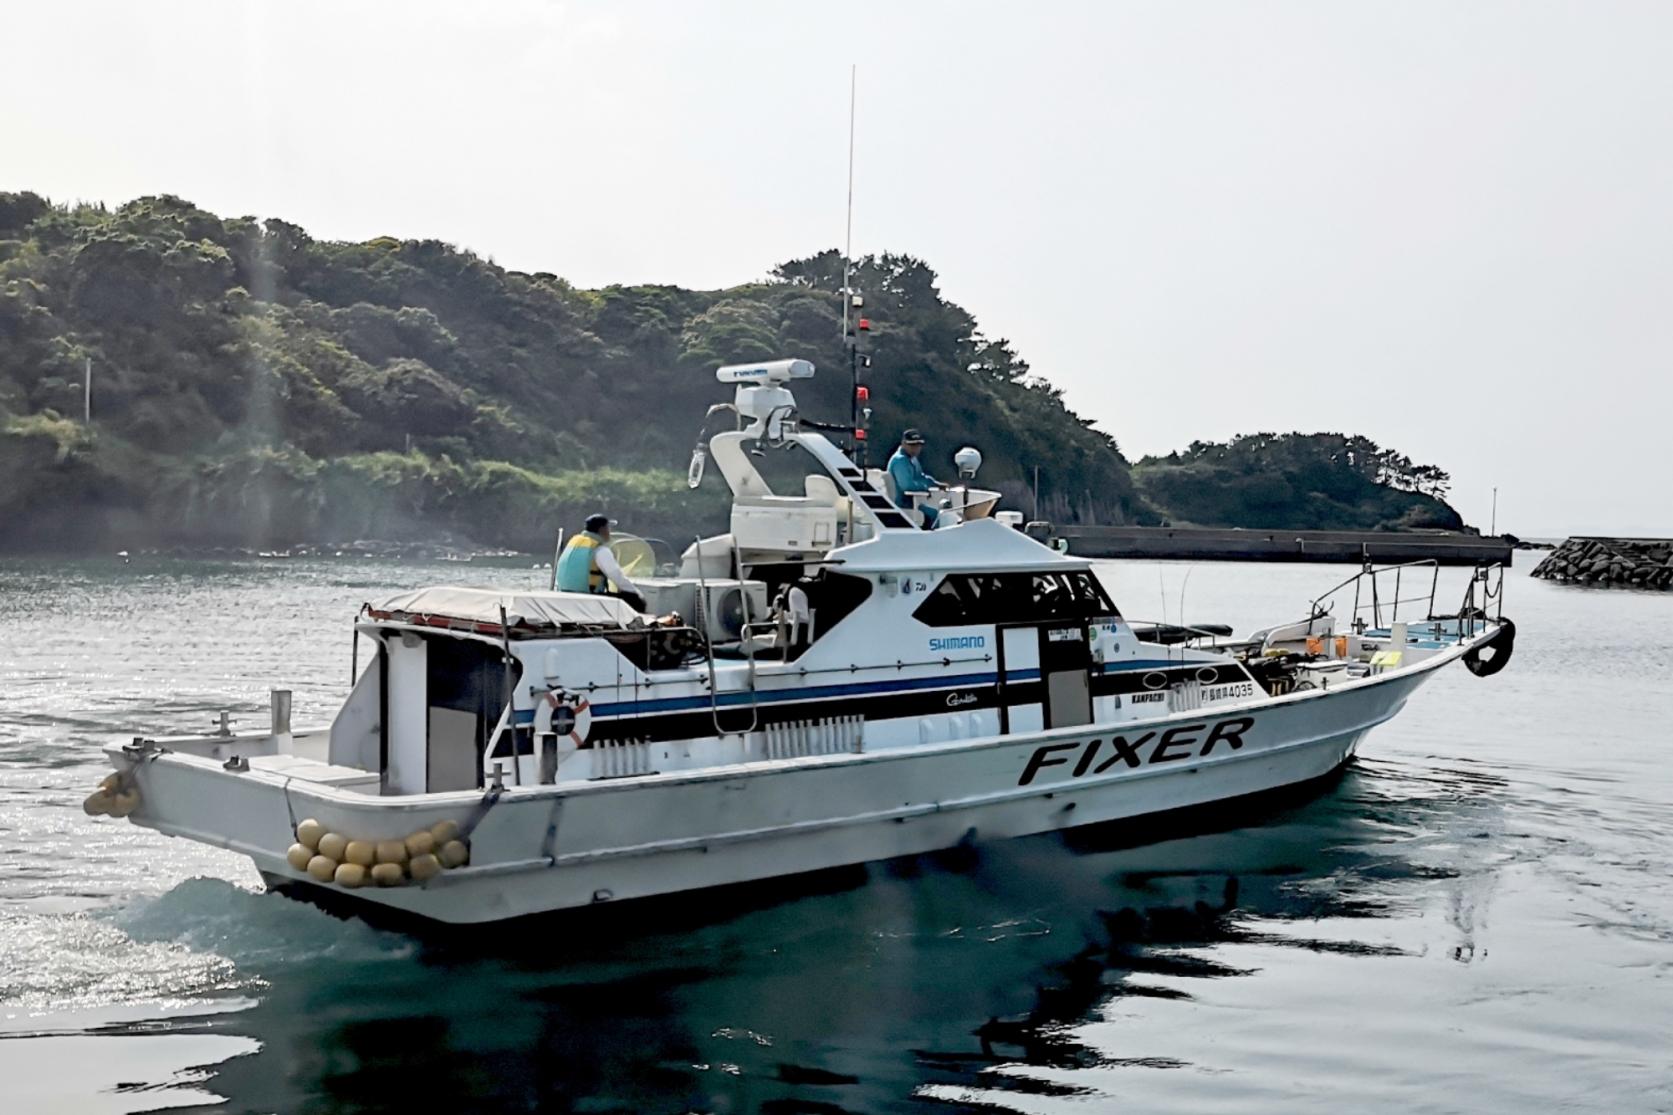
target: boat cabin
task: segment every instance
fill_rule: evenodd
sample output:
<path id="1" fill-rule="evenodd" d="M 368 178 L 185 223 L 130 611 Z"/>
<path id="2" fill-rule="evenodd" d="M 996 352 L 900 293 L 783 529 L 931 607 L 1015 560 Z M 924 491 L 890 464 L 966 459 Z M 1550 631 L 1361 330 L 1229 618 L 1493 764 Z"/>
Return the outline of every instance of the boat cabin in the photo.
<path id="1" fill-rule="evenodd" d="M 647 600 L 646 615 L 609 596 L 435 588 L 408 593 L 367 611 L 358 628 L 380 648 L 332 730 L 330 762 L 380 771 L 383 794 L 406 794 L 642 775 L 775 759 L 959 741 L 1155 715 L 1158 704 L 1195 708 L 1208 690 L 1250 681 L 1243 667 L 1207 652 L 1139 643 L 1087 561 L 1058 554 L 992 513 L 999 495 L 970 486 L 979 454 L 961 453 L 962 485 L 936 492 L 937 529 L 924 531 L 918 510 L 895 506 L 880 472 L 860 470 L 829 438 L 800 426 L 788 382 L 813 374 L 810 363 L 795 360 L 721 368 L 719 379 L 736 385 L 737 428 L 710 437 L 707 450 L 734 494 L 729 532 L 692 543 L 673 575 L 636 581 Z M 784 606 L 792 585 L 806 601 L 805 613 Z"/>

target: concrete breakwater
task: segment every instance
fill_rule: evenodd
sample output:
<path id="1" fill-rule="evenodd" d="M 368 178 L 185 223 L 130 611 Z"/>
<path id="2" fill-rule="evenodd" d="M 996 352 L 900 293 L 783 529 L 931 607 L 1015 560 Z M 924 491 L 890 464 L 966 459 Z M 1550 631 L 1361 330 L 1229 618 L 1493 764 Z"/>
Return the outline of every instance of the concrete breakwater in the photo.
<path id="1" fill-rule="evenodd" d="M 1432 559 L 1442 565 L 1510 564 L 1514 547 L 1508 539 L 1440 531 L 1339 531 L 1166 527 L 1064 526 L 1055 528 L 1056 536 L 1067 540 L 1071 554 L 1097 558 L 1125 558 L 1248 561 L 1359 562 L 1368 560 L 1386 564 Z"/>
<path id="2" fill-rule="evenodd" d="M 1545 557 L 1531 573 L 1532 577 L 1568 583 L 1647 588 L 1665 590 L 1673 589 L 1673 539 L 1632 539 L 1597 537 L 1571 537 Z"/>

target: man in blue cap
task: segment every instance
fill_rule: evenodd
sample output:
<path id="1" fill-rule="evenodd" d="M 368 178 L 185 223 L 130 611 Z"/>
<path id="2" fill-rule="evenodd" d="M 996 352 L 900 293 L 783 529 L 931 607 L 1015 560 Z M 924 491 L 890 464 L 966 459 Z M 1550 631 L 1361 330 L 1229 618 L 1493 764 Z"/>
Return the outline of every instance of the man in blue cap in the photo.
<path id="1" fill-rule="evenodd" d="M 584 531 L 572 537 L 566 545 L 559 559 L 556 574 L 557 587 L 560 591 L 615 595 L 625 600 L 636 610 L 643 612 L 646 606 L 645 599 L 622 570 L 609 545 L 613 522 L 605 514 L 595 514 L 586 519 Z"/>
<path id="2" fill-rule="evenodd" d="M 934 529 L 939 511 L 926 502 L 919 506 L 911 499 L 911 493 L 927 494 L 938 482 L 923 469 L 919 458 L 926 441 L 916 428 L 909 428 L 903 433 L 899 447 L 888 461 L 887 470 L 894 486 L 896 505 L 907 510 L 918 506 L 922 513 L 924 529 Z"/>

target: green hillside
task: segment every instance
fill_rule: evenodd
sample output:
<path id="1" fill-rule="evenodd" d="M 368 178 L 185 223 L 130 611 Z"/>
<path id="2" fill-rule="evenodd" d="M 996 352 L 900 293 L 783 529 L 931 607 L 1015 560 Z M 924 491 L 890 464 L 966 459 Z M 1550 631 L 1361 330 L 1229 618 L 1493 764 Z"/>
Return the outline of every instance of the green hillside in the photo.
<path id="1" fill-rule="evenodd" d="M 279 545 L 328 540 L 432 538 L 443 532 L 484 544 L 537 549 L 586 513 L 603 507 L 635 531 L 678 539 L 723 525 L 724 491 L 715 477 L 695 497 L 684 485 L 684 467 L 705 408 L 730 395 L 711 375 L 717 364 L 793 355 L 815 360 L 823 374 L 797 391 L 808 418 L 845 420 L 849 393 L 839 326 L 841 263 L 835 251 L 781 265 L 768 280 L 717 292 L 648 286 L 579 290 L 552 273 L 521 274 L 436 241 L 321 242 L 284 220 L 222 219 L 175 197 L 146 197 L 120 207 L 56 207 L 32 193 L 0 196 L 0 547 Z M 872 322 L 874 442 L 885 453 L 905 424 L 928 431 L 932 472 L 967 442 L 985 451 L 984 479 L 1020 498 L 1033 463 L 1042 463 L 1041 513 L 1062 521 L 1129 521 L 1143 510 L 1115 442 L 1073 414 L 1003 341 L 984 338 L 972 316 L 939 296 L 934 271 L 910 257 L 884 255 L 860 260 L 857 277 Z M 81 423 L 84 358 L 94 363 L 93 423 Z"/>
<path id="2" fill-rule="evenodd" d="M 1435 466 L 1417 465 L 1400 452 L 1384 449 L 1366 438 L 1335 433 L 1287 434 L 1260 433 L 1239 436 L 1226 443 L 1194 442 L 1186 451 L 1139 460 L 1132 473 L 1144 498 L 1174 525 L 1299 529 L 1462 529 L 1462 519 L 1444 500 L 1451 478 Z"/>
<path id="3" fill-rule="evenodd" d="M 725 490 L 717 476 L 689 493 L 684 468 L 706 407 L 731 395 L 712 375 L 719 364 L 798 355 L 817 362 L 822 374 L 796 389 L 806 418 L 842 422 L 849 414 L 848 380 L 839 324 L 842 262 L 834 250 L 779 265 L 766 280 L 716 292 L 655 285 L 579 290 L 552 273 L 519 273 L 437 241 L 320 242 L 284 220 L 217 217 L 175 197 L 147 197 L 119 207 L 54 205 L 31 193 L 0 194 L 0 548 L 275 546 L 356 540 L 448 540 L 537 551 L 592 510 L 605 509 L 633 531 L 677 541 L 724 526 Z M 869 316 L 874 453 L 881 459 L 908 424 L 928 432 L 930 471 L 950 477 L 952 451 L 967 443 L 984 451 L 983 482 L 1005 490 L 1010 506 L 1032 511 L 1031 472 L 1040 465 L 1040 516 L 1060 522 L 1326 527 L 1458 525 L 1444 497 L 1446 475 L 1356 437 L 1259 434 L 1128 465 L 1111 438 L 1077 416 L 1005 341 L 986 338 L 970 314 L 941 297 L 933 270 L 908 256 L 864 257 L 855 276 Z M 93 361 L 93 423 L 82 423 L 83 367 Z"/>

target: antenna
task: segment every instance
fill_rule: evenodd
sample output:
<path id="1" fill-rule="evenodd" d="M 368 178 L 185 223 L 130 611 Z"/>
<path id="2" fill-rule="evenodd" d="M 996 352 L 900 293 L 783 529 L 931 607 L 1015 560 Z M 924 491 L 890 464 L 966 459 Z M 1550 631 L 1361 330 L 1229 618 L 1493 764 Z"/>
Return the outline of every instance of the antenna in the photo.
<path id="1" fill-rule="evenodd" d="M 844 260 L 843 304 L 843 335 L 846 340 L 849 336 L 849 328 L 851 308 L 852 238 L 854 151 L 857 80 L 857 64 L 851 64 L 850 118 L 848 157 L 847 197 Z"/>
<path id="2" fill-rule="evenodd" d="M 865 452 L 867 445 L 862 427 L 861 389 L 859 379 L 858 329 L 868 328 L 864 318 L 853 321 L 856 299 L 852 287 L 853 262 L 852 253 L 854 150 L 857 92 L 857 64 L 851 64 L 847 199 L 844 256 L 844 274 L 842 294 L 843 310 L 843 339 L 848 351 L 851 384 L 850 389 L 851 414 L 849 442 L 855 463 L 862 469 L 866 467 Z"/>

